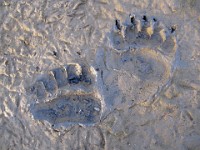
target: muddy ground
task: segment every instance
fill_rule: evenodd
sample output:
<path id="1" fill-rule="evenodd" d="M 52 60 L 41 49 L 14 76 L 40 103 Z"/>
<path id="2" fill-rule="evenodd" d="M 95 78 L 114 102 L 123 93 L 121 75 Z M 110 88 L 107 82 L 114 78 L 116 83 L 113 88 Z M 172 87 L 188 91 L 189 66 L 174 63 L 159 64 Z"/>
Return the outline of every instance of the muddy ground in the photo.
<path id="1" fill-rule="evenodd" d="M 160 150 L 200 150 L 200 75 L 200 0 L 194 0 L 73 0 L 61 0 L 57 1 L 51 0 L 0 0 L 0 136 L 0 150 L 43 150 L 47 149 L 58 150 Z"/>

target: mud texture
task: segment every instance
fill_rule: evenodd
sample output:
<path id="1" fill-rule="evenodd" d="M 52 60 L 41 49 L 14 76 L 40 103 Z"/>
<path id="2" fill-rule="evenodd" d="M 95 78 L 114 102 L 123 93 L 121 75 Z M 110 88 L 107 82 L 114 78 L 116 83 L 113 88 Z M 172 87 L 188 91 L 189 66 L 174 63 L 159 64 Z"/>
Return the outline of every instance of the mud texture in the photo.
<path id="1" fill-rule="evenodd" d="M 148 150 L 200 150 L 200 70 L 200 55 L 199 51 L 200 45 L 200 4 L 199 0 L 97 0 L 62 0 L 58 1 L 48 0 L 0 0 L 0 136 L 0 150 L 41 150 L 45 149 L 54 150 Z"/>

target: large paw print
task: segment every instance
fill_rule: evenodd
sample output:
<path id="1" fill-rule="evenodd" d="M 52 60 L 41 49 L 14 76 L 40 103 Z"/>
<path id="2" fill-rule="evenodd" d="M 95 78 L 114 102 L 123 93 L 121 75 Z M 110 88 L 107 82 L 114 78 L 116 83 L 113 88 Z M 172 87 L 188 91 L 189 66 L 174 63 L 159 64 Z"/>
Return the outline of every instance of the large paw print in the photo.
<path id="1" fill-rule="evenodd" d="M 30 96 L 32 100 L 36 100 L 30 105 L 30 111 L 34 119 L 42 121 L 48 121 L 52 126 L 57 128 L 62 126 L 66 127 L 70 125 L 80 124 L 83 125 L 93 125 L 99 122 L 102 109 L 102 100 L 99 95 L 95 88 L 96 78 L 96 73 L 94 69 L 85 64 L 72 63 L 52 70 L 45 74 L 38 76 L 35 82 L 27 90 L 28 95 Z"/>
<path id="2" fill-rule="evenodd" d="M 119 20 L 115 21 L 114 29 L 110 33 L 109 39 L 110 51 L 109 48 L 106 52 L 106 64 L 108 68 L 114 71 L 118 71 L 116 73 L 117 78 L 115 78 L 117 84 L 120 90 L 125 95 L 135 101 L 145 101 L 156 94 L 159 89 L 167 83 L 172 73 L 172 69 L 174 58 L 176 52 L 177 46 L 176 42 L 175 33 L 176 27 L 174 26 L 168 28 L 160 22 L 155 18 L 149 18 L 146 16 L 144 16 L 139 19 L 134 15 L 130 15 L 129 22 L 121 24 Z"/>

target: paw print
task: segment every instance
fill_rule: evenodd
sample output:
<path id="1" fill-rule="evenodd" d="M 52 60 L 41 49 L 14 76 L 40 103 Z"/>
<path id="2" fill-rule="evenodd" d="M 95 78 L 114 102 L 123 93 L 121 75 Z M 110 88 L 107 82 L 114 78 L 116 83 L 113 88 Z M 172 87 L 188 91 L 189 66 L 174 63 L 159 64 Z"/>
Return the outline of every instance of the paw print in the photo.
<path id="1" fill-rule="evenodd" d="M 62 126 L 66 127 L 70 125 L 77 125 L 75 124 L 84 125 L 93 125 L 99 122 L 102 110 L 102 100 L 97 91 L 95 86 L 96 80 L 96 73 L 94 69 L 85 64 L 73 63 L 53 69 L 44 74 L 37 76 L 35 81 L 27 90 L 27 95 L 34 101 L 30 107 L 30 111 L 32 115 L 35 120 L 44 121 L 48 121 L 54 128 L 58 128 Z"/>
<path id="2" fill-rule="evenodd" d="M 160 88 L 167 84 L 172 74 L 172 68 L 177 48 L 177 44 L 175 36 L 176 26 L 174 26 L 167 28 L 163 23 L 152 17 L 143 16 L 139 19 L 136 15 L 130 15 L 128 22 L 121 23 L 120 20 L 115 20 L 114 27 L 111 31 L 109 35 L 109 47 L 106 53 L 106 66 L 111 70 L 109 71 L 114 71 L 117 77 L 114 82 L 112 81 L 108 84 L 112 83 L 116 83 L 120 91 L 125 95 L 137 102 L 145 101 L 156 95 Z"/>

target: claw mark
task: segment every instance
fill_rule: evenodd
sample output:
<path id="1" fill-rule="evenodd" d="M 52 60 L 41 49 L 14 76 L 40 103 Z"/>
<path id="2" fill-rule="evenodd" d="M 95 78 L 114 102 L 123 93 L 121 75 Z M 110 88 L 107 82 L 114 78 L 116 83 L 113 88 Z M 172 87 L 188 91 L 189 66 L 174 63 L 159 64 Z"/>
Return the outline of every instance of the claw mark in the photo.
<path id="1" fill-rule="evenodd" d="M 175 25 L 171 27 L 171 33 L 174 33 L 176 31 L 177 27 Z"/>
<path id="2" fill-rule="evenodd" d="M 146 22 L 148 21 L 147 16 L 145 14 L 142 19 Z"/>
<path id="3" fill-rule="evenodd" d="M 116 19 L 115 22 L 115 26 L 116 24 L 117 29 L 121 31 L 121 28 L 120 21 Z"/>

